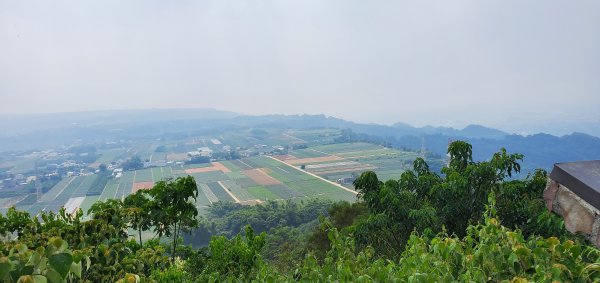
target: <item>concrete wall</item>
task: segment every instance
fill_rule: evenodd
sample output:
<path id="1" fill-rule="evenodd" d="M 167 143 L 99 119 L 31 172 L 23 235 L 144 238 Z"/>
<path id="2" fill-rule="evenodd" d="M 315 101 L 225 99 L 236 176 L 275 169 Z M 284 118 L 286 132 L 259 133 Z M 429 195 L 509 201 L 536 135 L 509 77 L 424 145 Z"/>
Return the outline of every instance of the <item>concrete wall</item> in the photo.
<path id="1" fill-rule="evenodd" d="M 575 194 L 568 188 L 549 178 L 544 193 L 544 200 L 548 209 L 562 216 L 564 220 L 566 229 L 571 232 L 585 235 L 588 239 L 598 247 L 600 247 L 600 211 Z"/>

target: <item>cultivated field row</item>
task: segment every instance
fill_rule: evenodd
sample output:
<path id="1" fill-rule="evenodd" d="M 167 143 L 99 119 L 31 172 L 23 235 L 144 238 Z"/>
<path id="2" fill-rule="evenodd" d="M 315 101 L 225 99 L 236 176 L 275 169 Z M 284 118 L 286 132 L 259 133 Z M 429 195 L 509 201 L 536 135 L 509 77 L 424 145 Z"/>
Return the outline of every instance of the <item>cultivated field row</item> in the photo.
<path id="1" fill-rule="evenodd" d="M 57 211 L 64 205 L 70 213 L 79 208 L 86 210 L 97 200 L 122 199 L 138 190 L 150 188 L 157 182 L 164 179 L 190 175 L 194 177 L 198 185 L 199 193 L 196 203 L 199 208 L 205 208 L 218 201 L 226 201 L 244 204 L 256 204 L 271 200 L 299 199 L 316 197 L 329 199 L 354 201 L 356 195 L 334 184 L 329 183 L 310 173 L 295 169 L 289 165 L 264 156 L 236 160 L 225 161 L 199 165 L 157 167 L 134 171 L 124 172 L 120 178 L 110 178 L 99 195 L 88 195 L 88 190 L 98 176 L 94 175 L 65 178 L 41 197 L 39 201 L 23 208 L 36 215 L 39 211 Z"/>

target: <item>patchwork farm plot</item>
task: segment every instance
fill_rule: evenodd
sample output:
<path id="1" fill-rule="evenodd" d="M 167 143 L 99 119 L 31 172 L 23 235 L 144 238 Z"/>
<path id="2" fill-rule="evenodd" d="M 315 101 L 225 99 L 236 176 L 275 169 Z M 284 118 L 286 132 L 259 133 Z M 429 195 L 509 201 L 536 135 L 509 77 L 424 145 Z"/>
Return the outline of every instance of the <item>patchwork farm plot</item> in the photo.
<path id="1" fill-rule="evenodd" d="M 343 199 L 351 201 L 355 200 L 355 193 L 330 183 L 283 163 L 265 156 L 237 160 L 225 161 L 212 163 L 212 166 L 189 169 L 184 170 L 193 176 L 199 184 L 201 195 L 196 203 L 199 207 L 209 205 L 217 201 L 230 201 L 245 204 L 252 204 L 259 203 L 269 200 L 278 200 L 313 197 L 322 197 L 336 200 Z"/>
<path id="2" fill-rule="evenodd" d="M 123 172 L 119 178 L 103 179 L 97 174 L 65 178 L 38 199 L 36 195 L 28 195 L 17 198 L 0 199 L 0 212 L 13 204 L 36 215 L 39 211 L 57 211 L 63 206 L 70 212 L 80 208 L 86 211 L 96 200 L 121 199 L 137 191 L 150 188 L 160 180 L 190 175 L 196 179 L 199 190 L 196 205 L 202 213 L 212 204 L 219 201 L 225 201 L 251 205 L 272 200 L 300 200 L 308 198 L 355 201 L 356 195 L 352 185 L 352 179 L 367 170 L 374 170 L 381 180 L 398 179 L 403 171 L 411 167 L 418 153 L 391 149 L 367 143 L 332 143 L 341 134 L 339 129 L 280 130 L 260 128 L 219 133 L 211 136 L 188 137 L 162 143 L 156 140 L 151 140 L 121 147 L 101 150 L 99 158 L 94 162 L 97 168 L 101 164 L 116 164 L 136 155 L 153 167 L 140 170 Z M 199 164 L 183 165 L 183 161 L 189 159 L 188 152 L 204 150 L 222 151 L 226 147 L 247 150 L 247 155 L 268 153 L 271 148 L 284 148 L 289 154 L 272 156 L 262 155 L 240 159 Z"/>
<path id="3" fill-rule="evenodd" d="M 291 150 L 288 155 L 277 156 L 276 158 L 287 164 L 298 167 L 304 167 L 306 171 L 317 175 L 329 180 L 336 181 L 340 180 L 346 187 L 351 188 L 352 186 L 351 182 L 353 178 L 368 170 L 375 171 L 380 179 L 384 181 L 391 179 L 398 179 L 403 171 L 412 168 L 412 163 L 420 154 L 413 152 L 401 151 L 367 143 L 340 143 L 338 144 L 321 145 L 297 150 Z"/>
<path id="4" fill-rule="evenodd" d="M 142 189 L 151 188 L 156 182 L 169 178 L 190 175 L 194 177 L 198 185 L 199 193 L 196 204 L 202 213 L 210 205 L 218 201 L 225 201 L 251 205 L 273 200 L 299 199 L 316 197 L 334 200 L 355 201 L 356 193 L 335 183 L 324 180 L 320 177 L 307 172 L 268 156 L 259 156 L 244 159 L 193 165 L 149 168 L 141 170 L 124 172 L 120 178 L 109 179 L 101 193 L 93 195 L 88 195 L 88 190 L 98 175 L 81 176 L 65 178 L 31 205 L 20 207 L 34 214 L 43 211 L 58 211 L 63 205 L 70 213 L 79 208 L 85 211 L 97 200 L 122 199 L 128 195 Z"/>
<path id="5" fill-rule="evenodd" d="M 82 207 L 83 202 L 85 199 L 87 191 L 98 176 L 96 175 L 90 175 L 86 176 L 81 176 L 65 178 L 37 200 L 37 201 L 30 205 L 24 206 L 18 206 L 19 209 L 26 210 L 34 215 L 41 211 L 58 211 L 63 205 L 67 210 L 68 212 L 72 212 L 79 207 Z"/>
<path id="6" fill-rule="evenodd" d="M 74 212 L 77 208 L 87 211 L 95 201 L 117 198 L 116 199 L 122 198 L 140 189 L 151 188 L 155 182 L 173 176 L 171 167 L 160 167 L 141 170 L 126 172 L 119 178 L 109 179 L 100 194 L 89 191 L 94 184 L 99 175 L 95 174 L 85 176 L 69 177 L 62 180 L 44 194 L 32 204 L 23 206 L 16 203 L 19 209 L 26 210 L 34 215 L 42 211 L 57 211 L 64 206 L 68 213 Z M 5 201 L 6 206 L 0 207 L 0 209 L 5 210 L 11 205 L 16 205 Z"/>

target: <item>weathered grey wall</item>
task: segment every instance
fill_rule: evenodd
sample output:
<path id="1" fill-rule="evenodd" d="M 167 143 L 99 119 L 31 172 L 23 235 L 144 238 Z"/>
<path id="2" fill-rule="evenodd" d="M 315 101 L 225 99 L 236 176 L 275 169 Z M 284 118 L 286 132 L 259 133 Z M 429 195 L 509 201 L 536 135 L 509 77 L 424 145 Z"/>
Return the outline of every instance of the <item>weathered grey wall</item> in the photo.
<path id="1" fill-rule="evenodd" d="M 575 234 L 579 233 L 584 235 L 593 243 L 600 248 L 600 211 L 575 194 L 568 188 L 549 178 L 544 194 L 544 199 L 548 209 L 562 216 L 564 220 L 566 229 Z"/>

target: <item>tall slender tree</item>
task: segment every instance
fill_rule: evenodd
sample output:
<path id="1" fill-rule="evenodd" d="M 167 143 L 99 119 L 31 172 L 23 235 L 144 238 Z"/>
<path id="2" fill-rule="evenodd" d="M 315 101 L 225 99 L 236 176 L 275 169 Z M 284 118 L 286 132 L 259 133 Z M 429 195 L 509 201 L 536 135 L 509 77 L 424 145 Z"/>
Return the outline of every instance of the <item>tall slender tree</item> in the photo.
<path id="1" fill-rule="evenodd" d="M 130 195 L 125 198 L 123 203 L 124 205 L 125 214 L 130 225 L 130 227 L 138 231 L 139 241 L 141 247 L 143 245 L 142 236 L 142 232 L 150 229 L 152 223 L 151 218 L 150 210 L 152 205 L 151 201 L 148 197 L 148 192 L 144 190 L 140 190 L 135 193 Z"/>
<path id="2" fill-rule="evenodd" d="M 198 222 L 197 218 L 198 212 L 195 203 L 198 193 L 198 189 L 195 181 L 193 177 L 188 175 L 187 177 L 180 177 L 174 180 L 160 181 L 148 192 L 153 199 L 152 205 L 150 211 L 155 230 L 159 236 L 165 235 L 173 238 L 172 245 L 171 262 L 173 263 L 175 259 L 177 241 L 182 231 L 187 231 L 198 226 Z"/>

